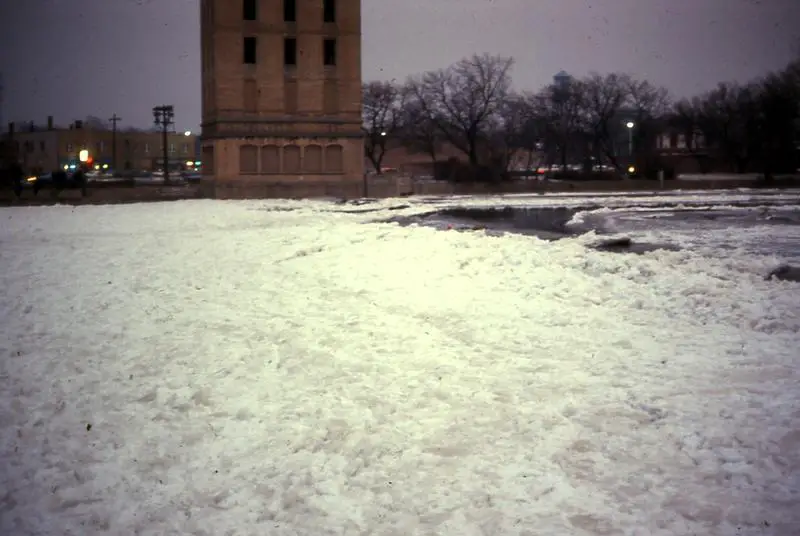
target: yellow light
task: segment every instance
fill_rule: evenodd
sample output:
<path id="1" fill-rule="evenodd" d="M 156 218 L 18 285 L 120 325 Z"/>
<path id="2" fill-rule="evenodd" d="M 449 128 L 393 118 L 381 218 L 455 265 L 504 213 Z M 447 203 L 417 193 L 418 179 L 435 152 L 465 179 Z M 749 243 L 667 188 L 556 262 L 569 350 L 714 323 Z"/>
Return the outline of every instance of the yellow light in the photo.
<path id="1" fill-rule="evenodd" d="M 635 168 L 634 166 L 630 166 L 628 169 L 628 173 L 632 174 L 635 173 Z"/>
<path id="2" fill-rule="evenodd" d="M 108 169 L 109 167 L 109 165 L 107 164 L 103 164 L 102 168 L 104 169 Z"/>
<path id="3" fill-rule="evenodd" d="M 99 165 L 95 165 L 94 168 L 95 170 L 99 170 L 100 168 L 100 166 Z"/>
<path id="4" fill-rule="evenodd" d="M 187 167 L 192 167 L 194 164 L 194 162 L 192 161 L 187 161 L 186 164 Z"/>
<path id="5" fill-rule="evenodd" d="M 27 182 L 35 182 L 37 179 L 37 177 L 33 176 L 27 178 Z"/>
<path id="6" fill-rule="evenodd" d="M 79 160 L 82 162 L 86 162 L 89 158 L 89 151 L 84 149 L 79 152 Z"/>
<path id="7" fill-rule="evenodd" d="M 63 168 L 65 171 L 69 169 L 69 165 L 64 165 Z"/>

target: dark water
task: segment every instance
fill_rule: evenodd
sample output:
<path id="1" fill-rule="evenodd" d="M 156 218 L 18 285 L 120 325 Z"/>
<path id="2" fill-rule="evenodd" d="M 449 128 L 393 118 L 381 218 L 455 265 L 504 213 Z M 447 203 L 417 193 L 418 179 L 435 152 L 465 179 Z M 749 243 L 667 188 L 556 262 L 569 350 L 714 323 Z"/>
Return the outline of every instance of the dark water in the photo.
<path id="1" fill-rule="evenodd" d="M 739 250 L 758 255 L 776 255 L 792 263 L 800 263 L 800 206 L 764 206 L 756 208 L 689 210 L 677 208 L 647 212 L 623 210 L 587 215 L 583 228 L 596 228 L 606 232 L 620 233 L 667 241 L 689 247 L 715 248 L 722 252 Z"/>
<path id="2" fill-rule="evenodd" d="M 549 241 L 593 231 L 599 235 L 624 235 L 630 237 L 642 251 L 660 248 L 700 248 L 714 250 L 723 255 L 735 250 L 758 255 L 776 255 L 791 263 L 800 263 L 800 207 L 781 200 L 770 206 L 764 206 L 764 201 L 739 201 L 738 206 L 717 208 L 696 201 L 693 209 L 686 204 L 664 203 L 652 204 L 645 212 L 632 207 L 594 212 L 602 206 L 594 204 L 564 207 L 447 208 L 412 218 L 404 218 L 400 223 L 416 223 L 442 228 L 484 228 L 488 231 L 517 233 L 535 236 Z M 579 214 L 577 225 L 573 218 Z"/>

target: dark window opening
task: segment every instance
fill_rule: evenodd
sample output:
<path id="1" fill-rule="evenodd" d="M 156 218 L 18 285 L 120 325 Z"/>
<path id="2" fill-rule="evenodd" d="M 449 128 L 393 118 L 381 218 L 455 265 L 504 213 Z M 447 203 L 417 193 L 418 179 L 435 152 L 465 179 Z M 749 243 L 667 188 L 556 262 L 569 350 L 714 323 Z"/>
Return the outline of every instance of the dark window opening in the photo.
<path id="1" fill-rule="evenodd" d="M 284 8 L 284 22 L 296 22 L 296 0 L 284 0 L 283 6 Z"/>
<path id="2" fill-rule="evenodd" d="M 336 50 L 336 39 L 325 39 L 323 49 L 323 60 L 325 66 L 336 66 L 336 59 L 337 55 Z"/>
<path id="3" fill-rule="evenodd" d="M 253 21 L 257 20 L 257 0 L 243 0 L 243 19 L 247 21 Z"/>
<path id="4" fill-rule="evenodd" d="M 243 43 L 243 60 L 245 64 L 256 64 L 256 56 L 257 42 L 256 37 L 245 37 Z"/>
<path id="5" fill-rule="evenodd" d="M 284 66 L 297 66 L 297 40 L 294 38 L 285 38 L 284 41 Z"/>
<path id="6" fill-rule="evenodd" d="M 336 0 L 324 0 L 323 7 L 323 21 L 326 23 L 332 23 L 336 22 Z"/>

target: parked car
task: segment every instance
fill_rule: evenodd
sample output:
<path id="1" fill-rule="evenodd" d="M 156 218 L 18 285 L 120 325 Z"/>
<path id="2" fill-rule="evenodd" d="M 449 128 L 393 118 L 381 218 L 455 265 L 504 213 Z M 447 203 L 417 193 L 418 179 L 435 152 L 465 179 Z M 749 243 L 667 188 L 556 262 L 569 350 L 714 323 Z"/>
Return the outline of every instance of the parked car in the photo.
<path id="1" fill-rule="evenodd" d="M 202 175 L 197 172 L 190 172 L 186 171 L 181 174 L 181 178 L 188 183 L 195 183 L 200 182 Z"/>
<path id="2" fill-rule="evenodd" d="M 53 173 L 46 173 L 35 176 L 29 176 L 24 182 L 23 187 L 30 187 L 37 191 L 46 188 L 53 187 L 55 181 L 54 180 Z M 80 188 L 85 186 L 76 181 L 76 171 L 71 170 L 69 171 L 63 171 L 66 178 L 64 186 L 66 188 Z M 83 179 L 88 182 L 85 172 Z"/>

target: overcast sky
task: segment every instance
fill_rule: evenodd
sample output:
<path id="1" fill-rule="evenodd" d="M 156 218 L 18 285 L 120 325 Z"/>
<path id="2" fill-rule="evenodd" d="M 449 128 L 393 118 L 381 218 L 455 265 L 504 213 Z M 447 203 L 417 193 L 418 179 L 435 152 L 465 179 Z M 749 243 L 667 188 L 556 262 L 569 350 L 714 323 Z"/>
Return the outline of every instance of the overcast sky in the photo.
<path id="1" fill-rule="evenodd" d="M 407 75 L 447 65 L 476 51 L 515 56 L 514 84 L 520 88 L 539 88 L 547 83 L 561 69 L 578 76 L 591 72 L 623 71 L 663 85 L 679 96 L 702 92 L 725 80 L 746 80 L 782 66 L 800 52 L 800 0 L 364 0 L 363 5 L 363 72 L 365 79 L 404 79 Z M 178 129 L 198 129 L 200 117 L 199 0 L 0 0 L 0 70 L 4 83 L 3 121 L 32 119 L 42 123 L 52 113 L 61 124 L 92 114 L 106 119 L 116 112 L 126 126 L 150 126 L 153 105 L 175 104 Z"/>

